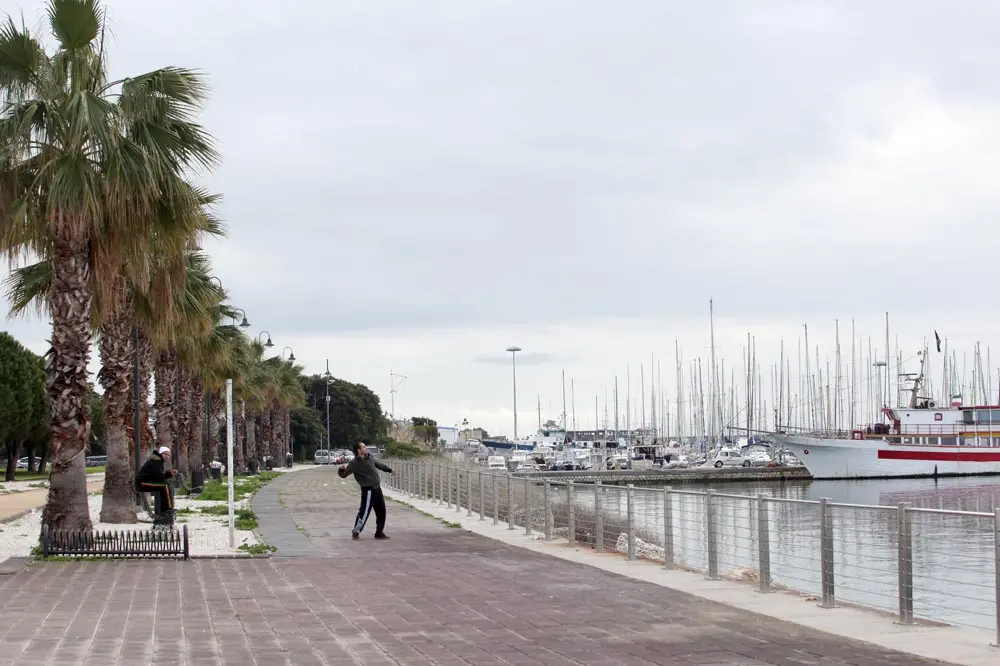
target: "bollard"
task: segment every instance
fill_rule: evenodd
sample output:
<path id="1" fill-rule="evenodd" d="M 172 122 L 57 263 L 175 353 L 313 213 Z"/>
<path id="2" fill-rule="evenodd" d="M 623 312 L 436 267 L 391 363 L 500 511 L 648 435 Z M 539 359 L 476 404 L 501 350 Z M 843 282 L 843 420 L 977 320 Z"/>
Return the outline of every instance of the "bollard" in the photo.
<path id="1" fill-rule="evenodd" d="M 466 474 L 467 483 L 466 485 L 467 491 L 466 495 L 467 509 L 467 517 L 472 517 L 472 475 L 471 471 L 467 471 Z"/>
<path id="2" fill-rule="evenodd" d="M 824 608 L 835 608 L 834 546 L 832 513 L 828 505 L 829 498 L 820 498 L 820 511 L 821 533 L 820 538 L 821 560 L 821 578 L 822 600 L 820 606 Z"/>
<path id="3" fill-rule="evenodd" d="M 757 503 L 758 515 L 757 519 L 758 533 L 758 548 L 759 592 L 766 593 L 771 591 L 770 547 L 769 542 L 770 530 L 769 526 L 768 497 L 763 494 L 758 494 Z"/>
<path id="4" fill-rule="evenodd" d="M 478 476 L 479 498 L 479 511 L 480 515 L 479 520 L 481 521 L 485 520 L 485 493 L 483 481 L 483 472 L 479 470 Z"/>
<path id="5" fill-rule="evenodd" d="M 664 569 L 670 569 L 674 568 L 674 548 L 673 531 L 671 486 L 665 486 L 663 492 L 663 517 L 664 539 Z"/>
<path id="6" fill-rule="evenodd" d="M 494 526 L 498 525 L 498 506 L 497 483 L 497 476 L 495 472 L 491 473 L 492 481 L 492 492 L 491 492 L 493 511 L 493 524 Z"/>
<path id="7" fill-rule="evenodd" d="M 718 535 L 714 502 L 714 490 L 708 489 L 705 494 L 705 503 L 707 536 L 708 578 L 711 580 L 719 580 L 718 565 Z"/>
<path id="8" fill-rule="evenodd" d="M 635 517 L 634 514 L 634 485 L 630 483 L 627 486 L 627 519 L 628 561 L 634 561 L 636 557 Z"/>
<path id="9" fill-rule="evenodd" d="M 567 484 L 567 503 L 568 543 L 570 547 L 574 546 L 576 541 L 575 536 L 576 532 L 575 521 L 574 498 L 574 482 L 570 480 Z"/>
<path id="10" fill-rule="evenodd" d="M 531 532 L 530 496 L 530 485 L 529 480 L 526 476 L 524 479 L 524 514 L 525 534 L 530 536 Z"/>
<path id="11" fill-rule="evenodd" d="M 595 507 L 595 551 L 599 553 L 604 552 L 603 518 L 602 511 L 602 498 L 603 490 L 602 483 L 599 479 L 594 485 Z"/>
<path id="12" fill-rule="evenodd" d="M 1000 648 L 1000 508 L 994 508 L 994 538 L 995 560 L 995 586 L 996 604 L 995 608 L 996 620 L 996 641 L 992 646 Z"/>
<path id="13" fill-rule="evenodd" d="M 897 513 L 898 547 L 898 586 L 899 612 L 898 623 L 902 625 L 909 625 L 914 624 L 913 613 L 913 561 L 912 538 L 912 515 L 910 511 L 910 503 L 902 502 L 898 504 Z"/>
<path id="14" fill-rule="evenodd" d="M 543 527 L 543 536 L 546 541 L 550 541 L 552 537 L 552 528 L 550 494 L 551 485 L 549 480 L 545 480 L 543 487 L 543 516 L 544 520 Z"/>
<path id="15" fill-rule="evenodd" d="M 507 496 L 508 530 L 513 530 L 515 529 L 513 513 L 513 485 L 511 473 L 507 473 L 506 477 L 507 483 Z"/>

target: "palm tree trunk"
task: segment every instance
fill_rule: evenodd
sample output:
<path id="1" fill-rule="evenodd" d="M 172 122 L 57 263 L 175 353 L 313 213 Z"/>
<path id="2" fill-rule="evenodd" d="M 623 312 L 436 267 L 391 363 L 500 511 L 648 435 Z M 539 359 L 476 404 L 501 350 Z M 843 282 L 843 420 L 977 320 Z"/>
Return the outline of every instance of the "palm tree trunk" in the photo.
<path id="1" fill-rule="evenodd" d="M 247 453 L 248 458 L 257 461 L 259 466 L 260 459 L 257 442 L 257 420 L 256 413 L 251 410 L 246 421 L 246 431 Z"/>
<path id="2" fill-rule="evenodd" d="M 240 473 L 244 471 L 246 462 L 241 441 L 240 413 L 238 405 L 233 405 L 233 443 L 234 473 Z"/>
<path id="3" fill-rule="evenodd" d="M 130 438 L 132 407 L 132 366 L 134 346 L 132 338 L 133 318 L 132 299 L 128 298 L 111 320 L 100 328 L 100 354 L 103 365 L 97 377 L 104 389 L 103 400 L 105 419 L 107 459 L 100 517 L 102 523 L 136 523 L 134 480 L 134 462 Z"/>
<path id="4" fill-rule="evenodd" d="M 205 410 L 205 391 L 203 382 L 197 375 L 191 375 L 191 400 L 192 404 L 190 428 L 191 434 L 192 451 L 198 452 L 191 456 L 191 466 L 205 469 L 211 460 L 206 459 L 208 448 L 205 444 L 204 430 L 205 426 L 204 414 Z"/>
<path id="5" fill-rule="evenodd" d="M 177 445 L 176 464 L 178 470 L 184 479 L 189 479 L 190 465 L 191 436 L 190 427 L 190 374 L 183 368 L 178 368 L 175 374 L 175 388 L 174 394 L 175 402 L 175 440 Z"/>
<path id="6" fill-rule="evenodd" d="M 149 457 L 154 440 L 152 428 L 150 424 L 150 405 L 149 401 L 150 389 L 153 376 L 154 361 L 152 348 L 149 338 L 140 327 L 139 335 L 140 389 L 140 433 L 141 461 Z"/>
<path id="7" fill-rule="evenodd" d="M 157 447 L 168 447 L 175 456 L 177 452 L 175 443 L 176 429 L 176 421 L 174 391 L 176 383 L 177 371 L 176 354 L 171 350 L 160 351 L 154 371 L 155 383 L 156 443 Z"/>
<path id="8" fill-rule="evenodd" d="M 92 298 L 90 288 L 91 275 L 89 238 L 82 221 L 66 219 L 65 213 L 59 212 L 51 227 L 53 233 L 51 262 L 53 274 L 50 295 L 52 334 L 47 383 L 51 418 L 51 468 L 49 492 L 43 514 L 43 523 L 56 530 L 92 530 L 86 487 L 85 449 L 90 433 L 88 366 L 91 352 L 92 333 L 91 324 Z"/>
<path id="9" fill-rule="evenodd" d="M 269 406 L 261 411 L 262 425 L 262 450 L 266 455 L 270 455 L 273 435 L 272 428 L 272 412 Z"/>

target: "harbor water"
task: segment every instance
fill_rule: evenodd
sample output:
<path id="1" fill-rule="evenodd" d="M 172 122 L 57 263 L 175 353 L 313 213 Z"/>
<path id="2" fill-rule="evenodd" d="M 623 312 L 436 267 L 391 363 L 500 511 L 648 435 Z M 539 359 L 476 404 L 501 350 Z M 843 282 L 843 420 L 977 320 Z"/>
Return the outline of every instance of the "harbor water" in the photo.
<path id="1" fill-rule="evenodd" d="M 820 497 L 831 503 L 856 506 L 831 506 L 833 523 L 835 588 L 837 602 L 855 603 L 895 613 L 898 609 L 899 503 L 909 503 L 913 508 L 940 511 L 991 512 L 1000 505 L 1000 478 L 992 477 L 943 479 L 820 481 L 773 483 L 729 483 L 713 488 L 713 514 L 717 525 L 719 574 L 753 580 L 758 564 L 757 495 L 776 498 L 767 502 L 772 583 L 819 597 L 821 592 L 820 537 Z M 995 527 L 993 518 L 915 511 L 911 515 L 914 617 L 989 630 L 996 628 Z M 705 570 L 708 556 L 705 486 L 684 485 L 670 495 L 675 562 Z M 664 541 L 664 505 L 662 488 L 636 489 L 633 508 L 638 538 L 662 546 Z M 613 549 L 627 521 L 627 492 L 622 486 L 603 486 L 600 503 L 607 548 Z M 593 486 L 579 486 L 573 500 L 582 520 L 595 505 Z"/>

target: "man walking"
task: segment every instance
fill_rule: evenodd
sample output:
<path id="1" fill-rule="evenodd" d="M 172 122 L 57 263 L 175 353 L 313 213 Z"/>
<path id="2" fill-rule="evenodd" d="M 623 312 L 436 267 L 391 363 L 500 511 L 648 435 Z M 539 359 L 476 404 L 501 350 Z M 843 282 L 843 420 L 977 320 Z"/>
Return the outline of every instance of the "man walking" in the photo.
<path id="1" fill-rule="evenodd" d="M 376 515 L 376 532 L 373 538 L 380 539 L 389 539 L 384 530 L 386 519 L 386 507 L 384 497 L 380 485 L 379 470 L 389 473 L 394 473 L 389 467 L 380 462 L 369 452 L 364 442 L 359 442 L 355 449 L 355 456 L 348 464 L 339 466 L 338 473 L 343 479 L 353 474 L 361 489 L 361 504 L 352 533 L 352 539 L 359 539 L 371 511 L 374 510 Z"/>
<path id="2" fill-rule="evenodd" d="M 164 446 L 154 451 L 149 458 L 142 466 L 136 479 L 136 490 L 141 493 L 147 492 L 156 494 L 154 526 L 173 526 L 174 510 L 169 479 L 176 474 L 176 470 L 168 467 L 170 460 L 170 449 Z"/>

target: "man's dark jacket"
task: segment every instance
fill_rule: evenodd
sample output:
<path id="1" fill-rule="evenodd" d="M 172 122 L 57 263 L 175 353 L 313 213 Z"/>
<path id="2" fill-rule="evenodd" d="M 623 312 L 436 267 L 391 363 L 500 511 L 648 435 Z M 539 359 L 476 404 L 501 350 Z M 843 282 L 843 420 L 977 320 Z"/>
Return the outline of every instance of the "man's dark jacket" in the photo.
<path id="1" fill-rule="evenodd" d="M 374 456 L 369 451 L 363 458 L 355 456 L 347 465 L 347 472 L 354 474 L 356 480 L 362 488 L 380 488 L 380 478 L 378 472 L 379 469 L 388 473 L 392 473 L 391 468 L 376 460 Z"/>
<path id="2" fill-rule="evenodd" d="M 156 484 L 164 484 L 172 475 L 171 470 L 166 469 L 162 458 L 159 453 L 154 452 L 146 462 L 141 467 L 136 480 L 136 487 L 143 483 Z"/>

